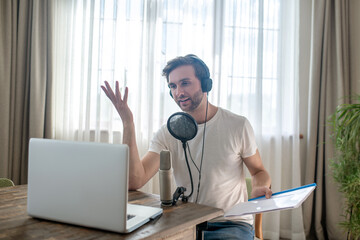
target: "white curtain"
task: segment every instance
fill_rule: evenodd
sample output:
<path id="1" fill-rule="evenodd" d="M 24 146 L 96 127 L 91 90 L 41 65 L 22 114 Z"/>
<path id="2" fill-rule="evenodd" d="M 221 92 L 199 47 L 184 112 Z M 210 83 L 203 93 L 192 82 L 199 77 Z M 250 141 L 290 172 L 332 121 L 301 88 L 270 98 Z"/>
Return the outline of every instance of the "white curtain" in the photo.
<path id="1" fill-rule="evenodd" d="M 129 86 L 129 103 L 135 118 L 136 134 L 140 155 L 145 154 L 150 140 L 159 127 L 165 123 L 170 114 L 180 110 L 170 97 L 165 78 L 161 76 L 161 72 L 167 61 L 177 56 L 192 53 L 196 54 L 208 64 L 214 84 L 209 96 L 210 102 L 248 118 L 254 127 L 262 159 L 272 178 L 272 190 L 278 191 L 300 185 L 299 140 L 299 126 L 297 57 L 298 1 L 272 0 L 226 0 L 222 1 L 210 0 L 104 0 L 90 1 L 82 0 L 64 1 L 58 0 L 55 5 L 54 102 L 54 137 L 60 139 L 121 143 L 122 135 L 122 123 L 111 103 L 101 91 L 100 86 L 105 79 L 113 84 L 115 80 L 120 81 L 120 86 Z M 277 239 L 281 237 L 295 239 L 304 239 L 301 207 L 296 210 L 264 214 L 263 230 L 265 238 Z M 141 190 L 158 193 L 158 181 L 156 177 Z"/>

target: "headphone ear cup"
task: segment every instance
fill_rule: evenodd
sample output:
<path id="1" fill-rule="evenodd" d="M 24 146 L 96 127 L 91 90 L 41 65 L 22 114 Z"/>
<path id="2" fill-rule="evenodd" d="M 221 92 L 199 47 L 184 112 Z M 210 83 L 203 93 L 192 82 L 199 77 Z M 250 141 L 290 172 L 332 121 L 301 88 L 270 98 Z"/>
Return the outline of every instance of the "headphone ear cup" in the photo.
<path id="1" fill-rule="evenodd" d="M 207 88 L 207 92 L 209 92 L 212 88 L 212 83 L 213 83 L 211 78 L 209 78 L 208 81 Z"/>
<path id="2" fill-rule="evenodd" d="M 210 78 L 205 79 L 202 83 L 202 91 L 205 92 L 209 92 L 212 88 L 212 79 Z"/>

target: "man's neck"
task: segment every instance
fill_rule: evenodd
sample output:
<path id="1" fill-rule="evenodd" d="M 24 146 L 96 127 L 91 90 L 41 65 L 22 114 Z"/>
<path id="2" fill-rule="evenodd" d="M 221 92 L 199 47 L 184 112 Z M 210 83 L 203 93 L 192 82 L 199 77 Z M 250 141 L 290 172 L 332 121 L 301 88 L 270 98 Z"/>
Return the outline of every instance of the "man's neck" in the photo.
<path id="1" fill-rule="evenodd" d="M 205 118 L 206 116 L 206 121 L 208 121 L 212 119 L 215 115 L 218 109 L 219 108 L 215 106 L 210 103 L 206 102 L 205 105 L 191 112 L 188 112 L 195 120 L 198 124 L 202 124 L 205 123 Z M 206 104 L 208 104 L 208 108 L 207 117 L 206 115 Z"/>

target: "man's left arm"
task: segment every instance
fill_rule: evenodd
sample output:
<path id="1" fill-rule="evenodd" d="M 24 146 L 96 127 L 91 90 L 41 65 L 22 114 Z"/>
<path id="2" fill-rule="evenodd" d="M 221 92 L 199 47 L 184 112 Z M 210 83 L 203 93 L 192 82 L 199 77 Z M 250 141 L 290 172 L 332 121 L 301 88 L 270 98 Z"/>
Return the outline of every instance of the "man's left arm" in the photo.
<path id="1" fill-rule="evenodd" d="M 271 180 L 270 176 L 264 167 L 259 153 L 257 149 L 255 154 L 249 157 L 245 158 L 243 158 L 243 160 L 249 171 L 252 177 L 252 190 L 251 197 L 253 198 L 266 195 L 266 198 L 270 198 L 272 194 L 272 192 L 270 188 L 271 184 Z"/>

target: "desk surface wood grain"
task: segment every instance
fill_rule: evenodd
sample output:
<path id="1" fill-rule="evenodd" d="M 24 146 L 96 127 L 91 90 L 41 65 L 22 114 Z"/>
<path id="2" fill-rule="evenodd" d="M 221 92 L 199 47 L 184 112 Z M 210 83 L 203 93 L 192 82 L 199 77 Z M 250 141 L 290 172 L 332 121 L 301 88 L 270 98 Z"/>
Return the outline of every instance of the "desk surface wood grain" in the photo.
<path id="1" fill-rule="evenodd" d="M 223 214 L 223 210 L 193 203 L 184 203 L 178 202 L 177 206 L 171 207 L 163 207 L 163 215 L 159 218 L 146 224 L 133 232 L 129 234 L 122 234 L 89 228 L 86 228 L 73 225 L 33 218 L 27 215 L 27 185 L 23 185 L 14 187 L 0 188 L 0 239 L 163 239 L 167 238 L 174 239 L 178 239 L 187 238 L 186 234 L 193 232 L 197 224 L 207 221 Z M 129 191 L 129 202 L 135 204 L 139 204 L 156 207 L 161 207 L 159 196 L 136 191 Z"/>

